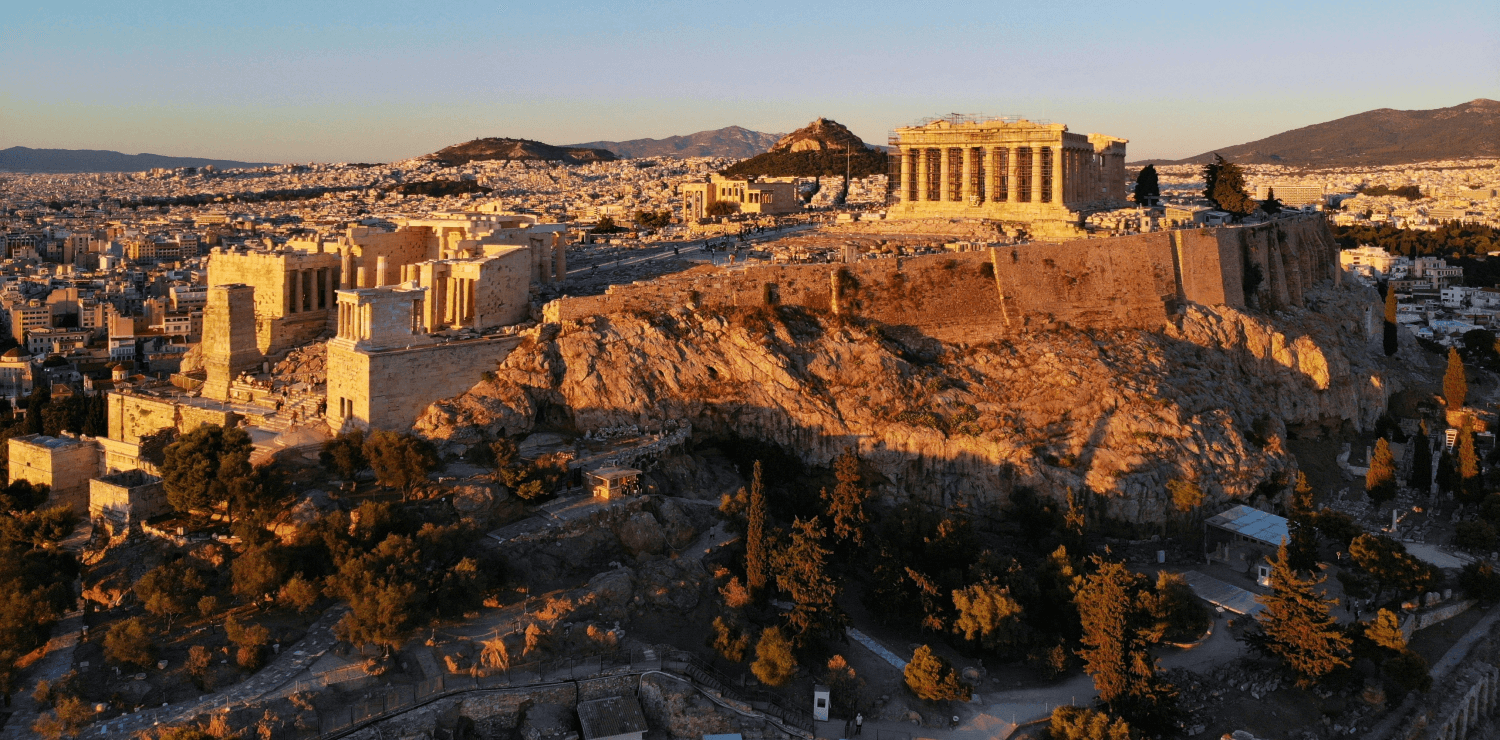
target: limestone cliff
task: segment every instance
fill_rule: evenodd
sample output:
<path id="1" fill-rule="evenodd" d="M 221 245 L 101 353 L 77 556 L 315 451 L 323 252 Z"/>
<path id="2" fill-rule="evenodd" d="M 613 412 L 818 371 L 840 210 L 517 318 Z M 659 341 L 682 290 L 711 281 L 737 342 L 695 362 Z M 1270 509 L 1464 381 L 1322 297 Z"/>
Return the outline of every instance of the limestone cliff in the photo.
<path id="1" fill-rule="evenodd" d="M 1026 332 L 1006 341 L 964 345 L 901 338 L 882 326 L 800 309 L 676 309 L 667 314 L 621 313 L 542 326 L 502 364 L 494 378 L 455 398 L 430 406 L 416 425 L 418 432 L 457 448 L 503 430 L 512 434 L 530 429 L 540 412 L 564 414 L 581 430 L 685 417 L 701 435 L 741 435 L 774 441 L 812 464 L 824 465 L 851 443 L 888 478 L 881 495 L 993 511 L 1013 487 L 1028 484 L 1057 497 L 1069 490 L 1094 492 L 1093 504 L 1122 520 L 1156 522 L 1167 512 L 1166 482 L 1177 477 L 1197 480 L 1211 503 L 1250 497 L 1261 483 L 1289 481 L 1296 462 L 1283 446 L 1285 425 L 1338 422 L 1366 428 L 1381 413 L 1394 383 L 1374 348 L 1373 291 L 1324 284 L 1305 293 L 1304 305 L 1267 315 L 1193 304 L 1161 329 Z"/>

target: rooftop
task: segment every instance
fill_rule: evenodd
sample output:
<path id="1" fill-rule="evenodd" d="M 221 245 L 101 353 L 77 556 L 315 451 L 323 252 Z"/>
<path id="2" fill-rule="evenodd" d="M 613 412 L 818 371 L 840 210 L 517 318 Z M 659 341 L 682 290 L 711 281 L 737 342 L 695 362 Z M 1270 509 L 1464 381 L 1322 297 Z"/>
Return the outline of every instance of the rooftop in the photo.
<path id="1" fill-rule="evenodd" d="M 647 731 L 647 725 L 637 700 L 632 696 L 615 696 L 579 703 L 577 709 L 584 740 L 589 740 Z"/>
<path id="2" fill-rule="evenodd" d="M 1277 547 L 1289 539 L 1288 521 L 1284 518 L 1243 505 L 1238 505 L 1206 520 L 1206 524 Z"/>

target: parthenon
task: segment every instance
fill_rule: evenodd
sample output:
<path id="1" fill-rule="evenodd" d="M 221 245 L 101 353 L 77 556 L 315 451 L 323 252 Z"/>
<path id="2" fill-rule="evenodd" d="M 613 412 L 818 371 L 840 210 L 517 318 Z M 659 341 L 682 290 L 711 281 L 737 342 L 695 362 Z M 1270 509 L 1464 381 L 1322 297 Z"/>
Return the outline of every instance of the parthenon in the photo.
<path id="1" fill-rule="evenodd" d="M 971 218 L 1021 224 L 1034 236 L 1071 236 L 1082 218 L 1090 212 L 1123 206 L 1126 199 L 1125 153 L 1127 140 L 1100 134 L 1085 135 L 1068 132 L 1066 125 L 1013 119 L 967 120 L 956 116 L 895 130 L 891 143 L 899 149 L 900 169 L 896 190 L 899 202 L 889 210 L 892 218 Z"/>

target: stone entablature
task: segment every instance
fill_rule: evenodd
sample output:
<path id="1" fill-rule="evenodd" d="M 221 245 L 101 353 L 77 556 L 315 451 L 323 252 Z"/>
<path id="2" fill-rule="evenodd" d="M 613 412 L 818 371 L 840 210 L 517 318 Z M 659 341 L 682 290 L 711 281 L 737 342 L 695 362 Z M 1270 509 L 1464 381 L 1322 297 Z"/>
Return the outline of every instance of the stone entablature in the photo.
<path id="1" fill-rule="evenodd" d="M 1125 165 L 1127 140 L 1100 134 L 1081 135 L 1069 132 L 1066 125 L 1036 123 L 1024 120 L 953 121 L 942 119 L 930 123 L 896 129 L 891 142 L 898 148 L 899 175 L 892 188 L 899 202 L 888 210 L 890 218 L 959 217 L 1030 223 L 1033 235 L 1047 236 L 1067 233 L 1089 212 L 1121 207 L 1127 199 Z"/>

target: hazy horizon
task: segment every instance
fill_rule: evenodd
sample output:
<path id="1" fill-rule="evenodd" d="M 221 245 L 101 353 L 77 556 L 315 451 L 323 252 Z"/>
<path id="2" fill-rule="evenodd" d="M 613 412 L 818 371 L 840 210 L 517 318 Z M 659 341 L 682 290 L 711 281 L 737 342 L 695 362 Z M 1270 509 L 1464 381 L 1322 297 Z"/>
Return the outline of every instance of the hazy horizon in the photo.
<path id="1" fill-rule="evenodd" d="M 0 31 L 0 147 L 86 149 L 264 162 L 395 161 L 483 136 L 526 138 L 553 144 L 669 137 L 735 125 L 761 132 L 789 132 L 820 116 L 838 120 L 870 143 L 883 143 L 890 128 L 950 112 L 1021 115 L 1130 139 L 1130 160 L 1185 157 L 1378 108 L 1433 109 L 1500 94 L 1500 5 L 1466 1 L 1418 8 L 1397 3 L 1262 4 L 1232 9 L 1170 2 L 1122 16 L 1099 2 L 1062 7 L 931 4 L 919 9 L 888 3 L 761 4 L 752 16 L 739 17 L 682 3 L 489 6 L 462 2 L 422 8 L 394 3 L 269 3 L 250 7 L 210 8 L 174 1 L 127 7 L 91 2 L 53 4 L 11 11 Z"/>

